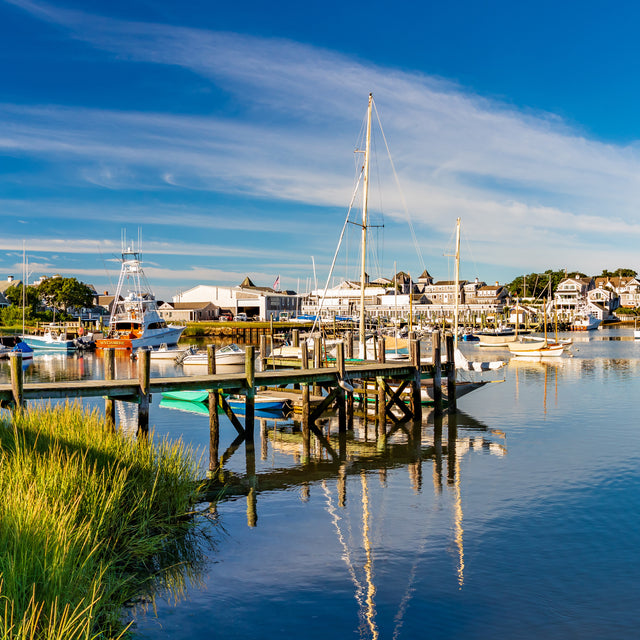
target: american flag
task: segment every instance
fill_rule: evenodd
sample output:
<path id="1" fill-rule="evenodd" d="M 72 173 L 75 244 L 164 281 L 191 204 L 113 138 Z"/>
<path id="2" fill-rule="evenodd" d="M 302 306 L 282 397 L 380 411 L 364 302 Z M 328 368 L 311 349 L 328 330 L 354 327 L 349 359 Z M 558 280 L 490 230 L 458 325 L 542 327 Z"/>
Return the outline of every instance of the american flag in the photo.
<path id="1" fill-rule="evenodd" d="M 278 275 L 274 283 L 272 288 L 275 290 L 278 289 L 280 282 L 280 275 Z"/>

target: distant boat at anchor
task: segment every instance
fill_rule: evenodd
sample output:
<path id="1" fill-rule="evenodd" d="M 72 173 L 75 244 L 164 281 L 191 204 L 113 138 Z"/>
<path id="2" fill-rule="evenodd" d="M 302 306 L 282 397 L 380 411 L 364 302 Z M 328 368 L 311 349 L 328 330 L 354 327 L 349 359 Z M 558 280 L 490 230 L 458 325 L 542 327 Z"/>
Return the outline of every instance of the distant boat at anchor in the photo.
<path id="1" fill-rule="evenodd" d="M 104 338 L 96 340 L 96 349 L 113 348 L 119 350 L 134 351 L 141 347 L 157 348 L 164 344 L 170 346 L 177 344 L 186 326 L 168 325 L 159 313 L 156 300 L 143 273 L 138 242 L 138 249 L 128 247 L 122 251 L 122 265 L 109 323 L 109 334 Z M 127 296 L 123 296 L 123 291 L 130 286 Z"/>

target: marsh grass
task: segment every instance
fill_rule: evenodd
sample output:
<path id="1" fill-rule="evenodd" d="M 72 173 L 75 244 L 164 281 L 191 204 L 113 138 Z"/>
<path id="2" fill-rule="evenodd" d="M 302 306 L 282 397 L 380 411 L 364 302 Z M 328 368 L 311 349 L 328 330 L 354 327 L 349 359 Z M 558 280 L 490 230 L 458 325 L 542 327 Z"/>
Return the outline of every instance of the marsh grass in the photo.
<path id="1" fill-rule="evenodd" d="M 87 411 L 77 404 L 20 410 L 11 421 L 0 422 L 0 612 L 0 640 L 114 638 L 123 633 L 122 610 L 128 601 L 151 598 L 158 584 L 180 591 L 184 577 L 200 558 L 196 536 L 196 521 L 190 514 L 197 495 L 198 463 L 192 451 L 179 442 L 139 442 L 108 431 L 100 413 Z"/>

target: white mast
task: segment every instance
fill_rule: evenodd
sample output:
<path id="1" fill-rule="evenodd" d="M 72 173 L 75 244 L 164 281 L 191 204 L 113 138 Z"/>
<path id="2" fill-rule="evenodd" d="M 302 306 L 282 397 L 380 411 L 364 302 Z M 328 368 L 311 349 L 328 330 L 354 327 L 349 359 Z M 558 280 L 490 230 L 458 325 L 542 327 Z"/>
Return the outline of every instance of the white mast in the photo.
<path id="1" fill-rule="evenodd" d="M 359 344 L 360 358 L 366 359 L 365 313 L 365 278 L 366 256 L 367 222 L 368 200 L 369 167 L 370 151 L 371 128 L 372 112 L 372 92 L 369 97 L 367 116 L 367 125 L 365 155 L 363 174 L 363 194 L 362 217 L 361 267 L 360 282 L 360 311 L 359 334 Z"/>
<path id="2" fill-rule="evenodd" d="M 454 328 L 454 347 L 457 348 L 458 344 L 458 326 L 459 304 L 459 270 L 460 248 L 460 218 L 457 218 L 456 239 L 455 268 L 455 295 Z"/>

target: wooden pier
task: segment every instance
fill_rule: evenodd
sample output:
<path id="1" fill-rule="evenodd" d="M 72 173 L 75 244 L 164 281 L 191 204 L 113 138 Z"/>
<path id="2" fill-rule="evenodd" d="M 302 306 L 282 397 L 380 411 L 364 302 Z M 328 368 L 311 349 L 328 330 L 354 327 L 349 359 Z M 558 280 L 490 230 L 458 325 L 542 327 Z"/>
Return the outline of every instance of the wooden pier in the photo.
<path id="1" fill-rule="evenodd" d="M 150 378 L 150 351 L 143 349 L 138 350 L 138 379 L 114 380 L 114 349 L 105 350 L 105 380 L 24 383 L 21 353 L 11 353 L 11 384 L 0 384 L 0 406 L 19 410 L 27 400 L 96 397 L 104 397 L 106 418 L 111 427 L 115 428 L 115 400 L 135 403 L 138 408 L 137 436 L 146 437 L 149 429 L 149 410 L 152 394 L 180 390 L 208 390 L 210 438 L 209 471 L 214 473 L 220 469 L 222 460 L 219 456 L 219 406 L 239 433 L 234 444 L 236 448 L 244 441 L 248 449 L 253 449 L 255 424 L 255 396 L 258 389 L 275 389 L 279 394 L 288 388 L 295 387 L 299 396 L 298 406 L 301 414 L 303 449 L 303 462 L 309 462 L 313 434 L 335 460 L 340 459 L 341 453 L 333 449 L 315 422 L 329 409 L 337 413 L 339 434 L 344 435 L 352 428 L 355 409 L 354 395 L 358 397 L 366 414 L 369 400 L 375 399 L 375 419 L 379 434 L 386 439 L 388 422 L 394 429 L 407 422 L 422 423 L 422 406 L 420 392 L 422 381 L 430 380 L 433 385 L 435 414 L 444 411 L 441 388 L 443 371 L 447 379 L 448 413 L 455 413 L 455 366 L 453 360 L 453 337 L 446 335 L 448 362 L 441 367 L 420 363 L 420 341 L 411 341 L 411 358 L 405 361 L 385 362 L 384 349 L 380 346 L 378 361 L 346 361 L 344 343 L 337 343 L 337 358 L 331 363 L 316 362 L 310 367 L 305 341 L 302 345 L 302 356 L 299 369 L 269 369 L 256 372 L 254 346 L 246 347 L 245 372 L 233 374 L 216 374 L 214 345 L 208 346 L 209 374 L 195 376 L 163 378 Z M 244 396 L 244 421 L 240 421 L 224 398 L 227 393 Z M 440 363 L 440 333 L 435 333 L 432 340 L 433 362 Z"/>

